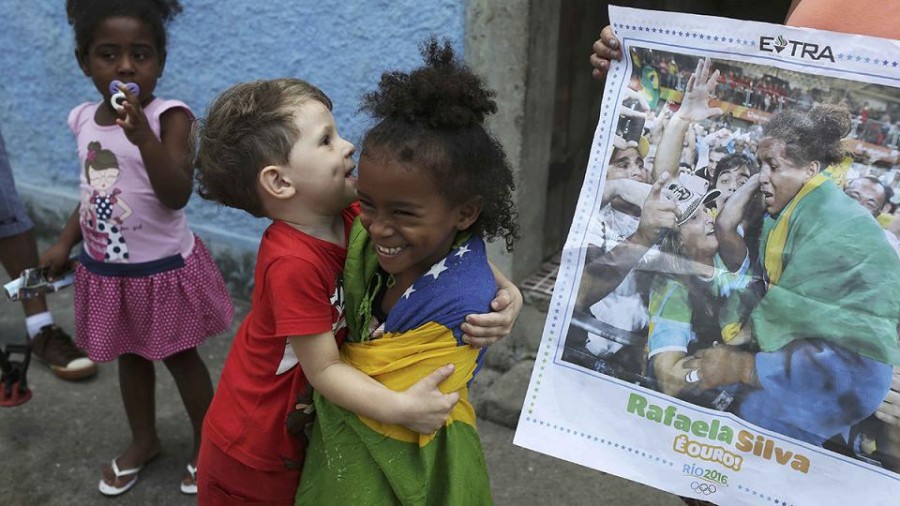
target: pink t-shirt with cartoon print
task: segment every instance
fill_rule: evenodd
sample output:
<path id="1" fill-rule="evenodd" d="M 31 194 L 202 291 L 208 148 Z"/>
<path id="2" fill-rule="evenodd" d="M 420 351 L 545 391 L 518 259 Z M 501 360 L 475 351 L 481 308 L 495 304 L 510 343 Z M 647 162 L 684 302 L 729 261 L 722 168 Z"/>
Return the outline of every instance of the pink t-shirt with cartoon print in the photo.
<path id="1" fill-rule="evenodd" d="M 141 263 L 178 255 L 185 257 L 193 250 L 194 241 L 183 210 L 172 210 L 160 202 L 153 190 L 138 148 L 129 141 L 118 125 L 102 126 L 95 123 L 94 116 L 102 102 L 80 104 L 69 113 L 68 123 L 76 138 L 80 172 L 81 190 L 80 222 L 85 252 L 94 260 L 110 263 Z M 187 105 L 181 101 L 156 98 L 143 108 L 151 128 L 158 138 L 160 134 L 160 118 L 164 112 L 174 108 L 182 108 L 193 118 L 193 114 Z"/>

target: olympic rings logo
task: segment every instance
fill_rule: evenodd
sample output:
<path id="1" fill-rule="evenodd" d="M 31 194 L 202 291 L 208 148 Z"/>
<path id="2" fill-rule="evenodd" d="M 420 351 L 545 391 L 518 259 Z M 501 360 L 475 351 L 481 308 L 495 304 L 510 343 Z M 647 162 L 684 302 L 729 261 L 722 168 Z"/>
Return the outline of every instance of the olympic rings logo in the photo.
<path id="1" fill-rule="evenodd" d="M 691 485 L 692 490 L 696 493 L 699 493 L 705 495 L 710 495 L 716 492 L 717 488 L 714 484 L 700 483 L 694 481 Z"/>

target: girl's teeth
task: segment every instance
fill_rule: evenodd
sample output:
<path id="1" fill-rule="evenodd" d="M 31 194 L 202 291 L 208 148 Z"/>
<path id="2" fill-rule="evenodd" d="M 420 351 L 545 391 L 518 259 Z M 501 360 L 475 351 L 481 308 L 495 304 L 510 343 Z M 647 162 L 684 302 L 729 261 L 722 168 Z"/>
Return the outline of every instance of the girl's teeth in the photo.
<path id="1" fill-rule="evenodd" d="M 384 254 L 391 255 L 393 255 L 399 253 L 402 249 L 402 247 L 399 247 L 389 248 L 381 246 L 377 246 L 378 251 Z"/>

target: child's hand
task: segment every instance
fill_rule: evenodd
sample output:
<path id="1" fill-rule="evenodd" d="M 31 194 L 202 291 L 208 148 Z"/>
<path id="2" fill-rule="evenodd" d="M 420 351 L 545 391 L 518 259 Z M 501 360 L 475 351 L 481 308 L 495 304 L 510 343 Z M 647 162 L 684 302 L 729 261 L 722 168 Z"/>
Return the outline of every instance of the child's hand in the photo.
<path id="1" fill-rule="evenodd" d="M 454 367 L 451 363 L 436 370 L 429 375 L 412 386 L 401 394 L 405 400 L 408 407 L 403 410 L 405 414 L 399 423 L 411 430 L 423 434 L 433 434 L 443 426 L 451 411 L 459 399 L 459 395 L 456 391 L 445 395 L 437 387 L 454 372 Z"/>
<path id="2" fill-rule="evenodd" d="M 521 293 L 517 288 L 512 289 L 501 288 L 491 303 L 492 313 L 468 315 L 461 328 L 464 333 L 463 340 L 471 346 L 477 348 L 487 347 L 493 344 L 510 333 L 523 304 Z"/>
<path id="3" fill-rule="evenodd" d="M 603 78 L 609 70 L 612 59 L 621 60 L 621 53 L 619 41 L 613 34 L 611 26 L 608 25 L 602 29 L 599 39 L 593 45 L 593 53 L 590 57 L 590 61 L 594 69 L 592 72 L 593 77 L 598 80 Z"/>
<path id="4" fill-rule="evenodd" d="M 116 124 L 122 128 L 126 136 L 131 143 L 139 147 L 144 143 L 155 139 L 156 138 L 149 125 L 148 121 L 138 98 L 133 92 L 123 85 L 119 85 L 119 89 L 125 94 L 125 98 L 122 102 L 122 108 L 116 112 L 120 116 L 116 120 Z"/>
<path id="5" fill-rule="evenodd" d="M 47 268 L 47 278 L 52 281 L 55 276 L 60 273 L 69 270 L 70 264 L 69 256 L 70 248 L 58 241 L 41 253 L 38 266 Z"/>

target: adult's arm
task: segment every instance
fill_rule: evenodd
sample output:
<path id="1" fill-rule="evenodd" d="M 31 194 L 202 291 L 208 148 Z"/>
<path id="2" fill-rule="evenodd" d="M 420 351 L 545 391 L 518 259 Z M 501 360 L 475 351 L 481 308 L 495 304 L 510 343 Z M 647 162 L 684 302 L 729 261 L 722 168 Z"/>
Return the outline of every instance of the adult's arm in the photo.
<path id="1" fill-rule="evenodd" d="M 738 227 L 742 222 L 746 212 L 754 197 L 758 196 L 759 184 L 759 174 L 755 174 L 749 178 L 745 184 L 736 191 L 719 212 L 715 222 L 716 237 L 719 244 L 719 254 L 729 271 L 735 272 L 741 267 L 747 254 L 747 248 L 745 240 L 738 232 Z"/>
<path id="2" fill-rule="evenodd" d="M 602 199 L 601 206 L 605 205 L 614 199 L 618 198 L 627 203 L 637 207 L 641 207 L 649 195 L 651 189 L 651 185 L 630 179 L 616 179 L 612 180 L 607 180 L 604 186 L 604 191 Z"/>
<path id="3" fill-rule="evenodd" d="M 675 113 L 666 125 L 656 153 L 652 176 L 655 181 L 664 172 L 677 173 L 686 133 L 690 125 L 694 122 L 722 114 L 722 109 L 710 107 L 709 102 L 713 97 L 719 74 L 718 69 L 710 74 L 711 62 L 710 58 L 699 59 L 695 72 L 689 78 L 679 110 Z"/>
<path id="4" fill-rule="evenodd" d="M 803 0 L 792 0 L 791 4 L 790 5 L 785 19 L 785 23 L 787 23 L 787 19 L 788 20 L 795 9 L 800 3 Z"/>
<path id="5" fill-rule="evenodd" d="M 755 358 L 757 354 L 741 351 L 734 347 L 725 345 L 715 345 L 697 352 L 684 364 L 686 368 L 698 371 L 699 379 L 696 386 L 701 390 L 741 383 L 756 387 L 760 386 L 758 378 Z"/>
<path id="6" fill-rule="evenodd" d="M 498 287 L 497 294 L 491 302 L 491 313 L 468 315 L 460 327 L 464 333 L 463 340 L 473 347 L 479 348 L 489 346 L 509 335 L 523 306 L 523 299 L 522 294 L 518 287 L 510 280 L 493 263 L 489 263 Z"/>
<path id="7" fill-rule="evenodd" d="M 688 375 L 693 371 L 685 365 L 689 358 L 684 352 L 676 351 L 669 351 L 660 353 L 652 357 L 651 362 L 657 382 L 658 389 L 664 393 L 671 396 L 676 397 L 687 387 L 691 385 L 687 380 Z"/>
<path id="8" fill-rule="evenodd" d="M 662 230 L 674 228 L 677 216 L 677 208 L 674 201 L 661 197 L 661 189 L 670 176 L 666 172 L 652 186 L 642 208 L 640 221 L 636 232 L 631 236 L 608 251 L 599 255 L 593 254 L 600 248 L 589 246 L 588 261 L 576 301 L 576 310 L 585 310 L 597 301 L 602 299 L 612 292 L 636 266 L 658 239 Z"/>
<path id="9" fill-rule="evenodd" d="M 51 278 L 60 272 L 64 271 L 68 265 L 71 249 L 82 240 L 82 234 L 79 221 L 80 217 L 80 208 L 81 204 L 79 204 L 70 215 L 65 224 L 56 242 L 40 254 L 39 265 L 43 267 L 47 267 L 49 277 Z"/>

